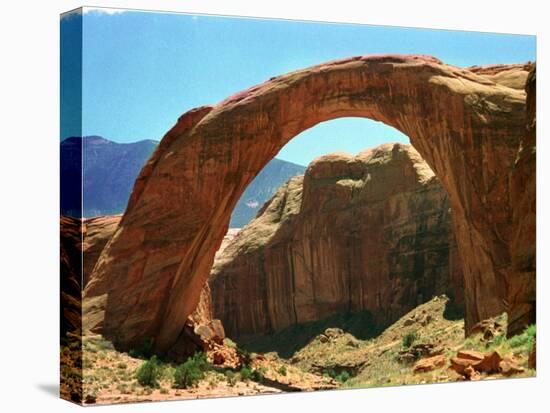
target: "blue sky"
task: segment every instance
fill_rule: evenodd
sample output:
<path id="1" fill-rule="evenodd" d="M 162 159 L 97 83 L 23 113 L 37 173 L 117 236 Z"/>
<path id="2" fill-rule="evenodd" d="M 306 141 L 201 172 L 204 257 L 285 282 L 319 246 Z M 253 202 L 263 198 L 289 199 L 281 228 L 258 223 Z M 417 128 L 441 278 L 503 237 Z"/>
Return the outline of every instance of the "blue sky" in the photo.
<path id="1" fill-rule="evenodd" d="M 419 53 L 433 55 L 447 63 L 462 66 L 481 64 L 525 62 L 536 58 L 535 37 L 531 36 L 343 24 L 337 24 L 145 12 L 107 10 L 88 10 L 83 16 L 82 100 L 83 104 L 82 135 L 99 135 L 118 142 L 130 142 L 143 139 L 160 139 L 183 112 L 200 105 L 217 103 L 232 94 L 283 73 L 338 58 L 376 53 Z M 279 158 L 305 165 L 318 155 L 341 150 L 353 153 L 387 141 L 408 142 L 408 138 L 392 128 L 371 120 L 344 118 L 320 124 L 296 137 L 280 151 Z M 62 37 L 74 34 L 81 16 L 74 14 L 63 18 L 61 23 Z M 63 122 L 61 139 L 81 133 L 79 123 Z M 62 70 L 62 87 L 73 87 L 79 79 L 63 79 L 72 77 Z M 62 104 L 62 113 L 68 113 L 69 108 Z"/>

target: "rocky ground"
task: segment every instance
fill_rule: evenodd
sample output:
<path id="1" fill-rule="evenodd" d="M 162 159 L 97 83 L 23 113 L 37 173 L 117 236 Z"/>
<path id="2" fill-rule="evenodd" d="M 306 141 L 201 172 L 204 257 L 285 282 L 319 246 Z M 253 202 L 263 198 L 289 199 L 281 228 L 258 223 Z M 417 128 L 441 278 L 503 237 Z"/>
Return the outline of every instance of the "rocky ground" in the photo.
<path id="1" fill-rule="evenodd" d="M 210 363 L 205 370 L 204 376 L 196 385 L 178 389 L 173 378 L 177 364 L 160 361 L 158 385 L 152 386 L 138 384 L 137 373 L 147 358 L 135 354 L 117 351 L 110 342 L 97 335 L 86 336 L 82 343 L 83 390 L 85 404 L 102 404 L 147 401 L 188 399 L 334 389 L 340 388 L 367 387 L 503 378 L 512 375 L 516 377 L 531 377 L 536 375 L 533 362 L 535 332 L 534 325 L 521 335 L 505 338 L 506 319 L 504 315 L 478 325 L 474 336 L 464 340 L 464 323 L 462 319 L 455 320 L 446 318 L 447 297 L 441 295 L 417 307 L 374 338 L 362 340 L 338 327 L 330 327 L 314 337 L 303 347 L 287 358 L 280 357 L 277 352 L 257 353 L 238 348 L 231 340 L 225 338 L 224 347 L 238 353 L 238 361 L 219 365 Z M 75 344 L 63 347 L 61 357 L 72 366 L 79 349 Z M 62 387 L 62 391 L 69 391 L 66 383 Z"/>
<path id="2" fill-rule="evenodd" d="M 206 370 L 204 377 L 197 385 L 187 388 L 177 388 L 174 382 L 174 372 L 177 365 L 166 362 L 160 362 L 160 372 L 157 386 L 145 386 L 138 383 L 137 372 L 146 361 L 143 357 L 138 357 L 129 353 L 117 351 L 110 342 L 99 336 L 86 336 L 83 342 L 83 391 L 85 404 L 102 404 L 149 401 L 189 399 L 276 393 L 298 391 L 305 391 L 336 388 L 339 384 L 331 378 L 307 372 L 274 355 L 249 354 L 243 351 L 245 361 L 233 366 L 218 366 L 210 363 Z M 64 347 L 61 357 L 68 362 L 71 358 L 71 348 Z M 69 386 L 62 384 L 62 391 L 68 392 Z M 235 346 L 228 339 L 227 346 Z"/>
<path id="3" fill-rule="evenodd" d="M 527 333 L 506 340 L 506 316 L 502 315 L 493 320 L 488 320 L 478 326 L 476 334 L 464 340 L 464 321 L 445 318 L 447 298 L 440 295 L 414 309 L 388 328 L 376 338 L 369 340 L 360 340 L 339 329 L 328 329 L 295 354 L 289 362 L 306 371 L 316 371 L 329 374 L 339 379 L 344 387 L 376 387 L 381 386 L 461 381 L 471 379 L 488 379 L 501 378 L 513 374 L 520 377 L 535 376 L 535 370 L 528 367 L 529 356 L 534 342 L 534 327 Z M 455 363 L 457 356 L 473 353 L 481 359 L 495 351 L 507 362 L 514 365 L 514 369 L 501 368 L 497 365 L 492 369 L 485 369 L 472 376 L 465 374 Z"/>

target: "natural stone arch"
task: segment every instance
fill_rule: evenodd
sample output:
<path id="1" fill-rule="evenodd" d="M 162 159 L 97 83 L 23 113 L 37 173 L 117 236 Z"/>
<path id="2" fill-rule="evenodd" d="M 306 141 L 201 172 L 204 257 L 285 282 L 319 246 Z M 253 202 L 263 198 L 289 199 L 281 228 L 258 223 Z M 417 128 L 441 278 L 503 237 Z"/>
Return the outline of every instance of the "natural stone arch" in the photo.
<path id="1" fill-rule="evenodd" d="M 511 236 L 508 178 L 525 126 L 525 93 L 484 76 L 482 72 L 449 66 L 432 57 L 384 55 L 357 57 L 331 62 L 280 76 L 232 96 L 215 106 L 200 107 L 184 114 L 167 134 L 137 179 L 127 210 L 115 235 L 103 252 L 94 270 L 93 278 L 85 292 L 84 328 L 99 330 L 118 343 L 132 345 L 145 336 L 154 336 L 158 352 L 166 351 L 177 339 L 188 316 L 197 304 L 202 286 L 207 279 L 215 254 L 227 229 L 230 215 L 239 197 L 258 172 L 294 136 L 320 122 L 341 117 L 363 117 L 383 122 L 403 132 L 437 175 L 448 193 L 453 210 L 454 224 L 465 275 L 466 327 L 502 311 L 506 288 L 505 276 L 510 266 L 509 240 Z"/>

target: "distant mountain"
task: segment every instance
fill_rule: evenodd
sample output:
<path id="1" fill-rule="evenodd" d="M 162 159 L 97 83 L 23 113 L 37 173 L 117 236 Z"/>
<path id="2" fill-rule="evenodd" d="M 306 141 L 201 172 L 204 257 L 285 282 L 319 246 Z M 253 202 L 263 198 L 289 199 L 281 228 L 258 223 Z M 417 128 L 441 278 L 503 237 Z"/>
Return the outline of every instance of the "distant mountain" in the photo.
<path id="1" fill-rule="evenodd" d="M 113 142 L 98 136 L 89 136 L 84 138 L 74 137 L 68 138 L 61 142 L 61 214 L 72 216 L 80 216 L 81 202 L 85 205 L 82 209 L 84 217 L 103 215 L 119 214 L 124 212 L 135 180 L 141 169 L 159 143 L 153 140 L 145 140 L 133 143 L 122 144 Z M 306 167 L 277 159 L 272 159 L 247 188 L 238 202 L 231 218 L 230 227 L 243 227 L 253 218 L 264 203 L 273 195 L 276 190 L 292 176 L 303 174 Z M 84 191 L 81 191 L 80 173 L 83 168 L 83 181 Z"/>
<path id="2" fill-rule="evenodd" d="M 263 169 L 247 188 L 239 200 L 231 217 L 230 223 L 230 227 L 235 228 L 241 228 L 254 218 L 259 210 L 263 205 L 277 190 L 282 185 L 291 177 L 304 174 L 306 167 L 296 164 L 274 158 Z"/>
<path id="3" fill-rule="evenodd" d="M 103 215 L 118 214 L 124 212 L 135 180 L 141 169 L 159 143 L 153 140 L 144 140 L 132 143 L 116 143 L 98 136 L 89 136 L 83 138 L 75 137 L 68 138 L 61 142 L 61 210 L 64 215 L 79 216 L 80 202 L 80 170 L 82 166 L 83 174 L 82 209 L 84 217 Z"/>

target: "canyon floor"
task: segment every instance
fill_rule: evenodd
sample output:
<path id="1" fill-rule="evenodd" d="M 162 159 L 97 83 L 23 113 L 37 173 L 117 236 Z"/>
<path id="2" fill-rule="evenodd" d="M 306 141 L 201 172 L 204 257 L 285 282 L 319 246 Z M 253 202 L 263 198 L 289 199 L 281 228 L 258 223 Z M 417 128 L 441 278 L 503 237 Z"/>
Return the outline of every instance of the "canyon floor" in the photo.
<path id="1" fill-rule="evenodd" d="M 174 388 L 174 373 L 177 366 L 169 362 L 159 362 L 158 384 L 152 387 L 140 385 L 137 379 L 137 371 L 147 360 L 132 353 L 118 352 L 110 342 L 97 335 L 84 337 L 82 363 L 85 404 L 98 404 L 219 397 L 347 388 L 357 388 L 504 378 L 508 376 L 521 377 L 535 377 L 534 356 L 535 327 L 531 326 L 522 334 L 506 339 L 506 315 L 480 323 L 477 334 L 464 340 L 464 320 L 450 317 L 446 296 L 439 296 L 417 307 L 381 332 L 358 328 L 364 321 L 361 314 L 332 318 L 321 323 L 293 327 L 271 336 L 238 345 L 225 338 L 225 346 L 236 349 L 244 362 L 229 368 L 207 364 L 203 377 L 195 386 L 187 388 Z M 62 360 L 70 367 L 75 358 L 73 348 L 64 346 L 61 354 Z M 484 360 L 489 362 L 497 356 L 497 367 L 491 368 L 483 367 Z M 68 391 L 67 383 L 62 383 L 61 392 Z M 277 347 L 278 351 L 259 351 Z M 477 356 L 482 361 L 471 364 Z"/>

